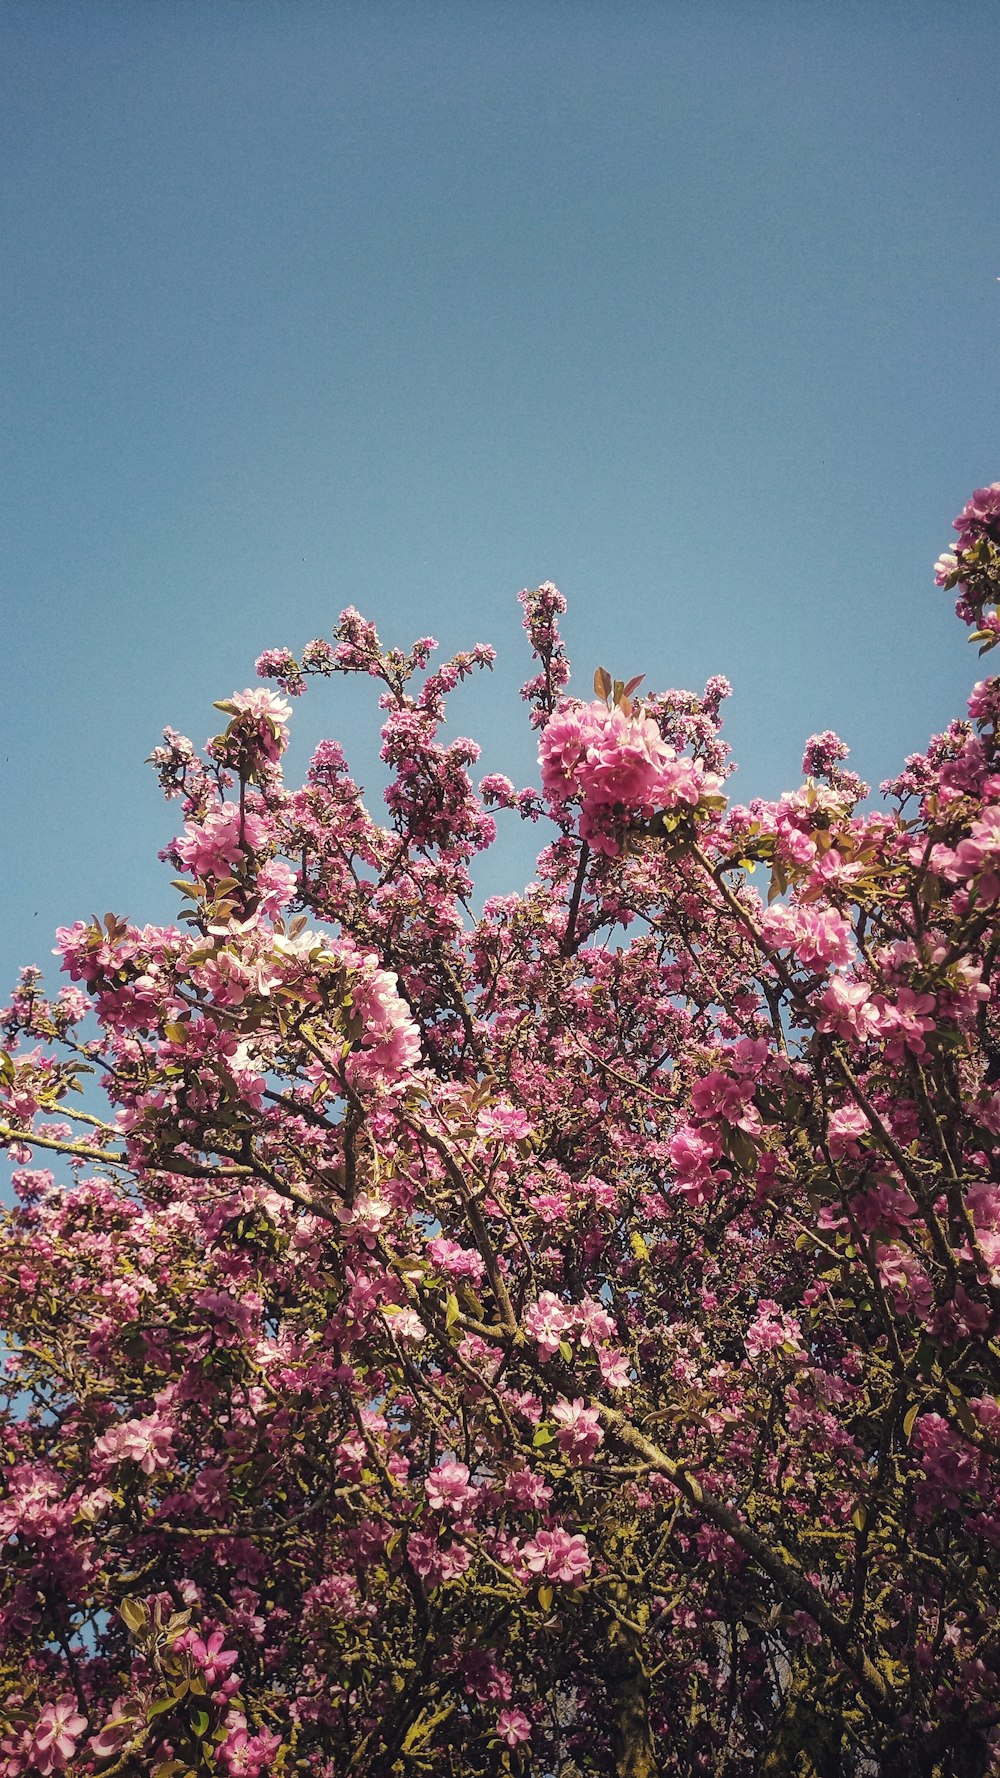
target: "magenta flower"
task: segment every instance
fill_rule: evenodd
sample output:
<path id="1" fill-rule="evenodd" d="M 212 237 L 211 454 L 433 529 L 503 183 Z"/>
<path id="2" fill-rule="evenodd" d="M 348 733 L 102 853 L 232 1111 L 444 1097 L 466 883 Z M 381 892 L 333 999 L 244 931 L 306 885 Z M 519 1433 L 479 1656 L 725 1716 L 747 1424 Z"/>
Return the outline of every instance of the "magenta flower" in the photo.
<path id="1" fill-rule="evenodd" d="M 497 1735 L 508 1747 L 513 1748 L 529 1741 L 531 1733 L 531 1722 L 522 1710 L 514 1708 L 501 1711 L 498 1716 L 496 1726 Z"/>
<path id="2" fill-rule="evenodd" d="M 65 1694 L 43 1707 L 34 1731 L 33 1752 L 41 1778 L 64 1769 L 75 1754 L 77 1745 L 87 1726 L 87 1718 L 80 1713 L 74 1696 Z"/>

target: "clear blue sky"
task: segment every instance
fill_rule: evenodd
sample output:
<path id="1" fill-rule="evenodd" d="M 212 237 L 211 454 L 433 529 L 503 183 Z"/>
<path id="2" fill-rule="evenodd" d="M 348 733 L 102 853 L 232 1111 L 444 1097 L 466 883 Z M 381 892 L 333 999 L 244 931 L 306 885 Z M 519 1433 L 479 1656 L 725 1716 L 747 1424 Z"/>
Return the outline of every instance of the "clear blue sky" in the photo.
<path id="1" fill-rule="evenodd" d="M 514 691 L 528 669 L 514 596 L 522 585 L 554 578 L 571 600 L 568 634 L 583 691 L 596 664 L 695 689 L 715 670 L 734 680 L 728 729 L 741 761 L 740 796 L 796 784 L 804 736 L 830 725 L 852 743 L 856 768 L 877 781 L 959 709 L 979 666 L 930 571 L 971 486 L 1000 477 L 997 9 L 994 3 L 641 3 L 240 0 L 7 0 L 0 11 L 4 485 L 1 987 L 23 960 L 48 962 L 54 924 L 111 908 L 140 920 L 168 918 L 176 902 L 155 852 L 173 828 L 144 759 L 167 721 L 201 741 L 212 729 L 211 700 L 248 684 L 260 648 L 326 634 L 340 607 L 354 601 L 396 642 L 430 630 L 453 648 L 484 637 L 502 651 L 498 674 L 459 703 L 456 725 L 486 739 L 486 768 L 534 781 L 533 754 Z M 322 732 L 344 738 L 371 777 L 373 746 L 360 686 L 318 686 L 297 709 L 296 765 Z M 520 886 L 531 864 L 521 835 L 489 886 Z"/>

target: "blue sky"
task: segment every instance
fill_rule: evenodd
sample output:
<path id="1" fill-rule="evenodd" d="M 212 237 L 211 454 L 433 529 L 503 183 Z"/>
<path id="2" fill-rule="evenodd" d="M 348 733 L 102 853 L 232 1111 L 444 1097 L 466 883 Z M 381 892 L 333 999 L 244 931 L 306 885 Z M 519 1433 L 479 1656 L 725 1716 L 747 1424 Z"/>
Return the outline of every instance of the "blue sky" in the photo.
<path id="1" fill-rule="evenodd" d="M 484 767 L 534 782 L 533 750 L 515 694 L 528 669 L 515 598 L 520 586 L 554 578 L 571 600 L 567 634 L 583 692 L 596 665 L 696 689 L 716 670 L 735 683 L 726 727 L 741 763 L 738 795 L 773 794 L 798 782 L 803 738 L 830 725 L 852 743 L 856 768 L 877 781 L 959 710 L 979 666 L 930 571 L 969 488 L 1000 476 L 997 16 L 994 4 L 565 3 L 186 0 L 7 0 L 0 13 L 2 398 L 7 468 L 1 506 L 3 654 L 0 988 L 24 961 L 48 962 L 54 925 L 109 908 L 140 920 L 169 918 L 176 902 L 156 853 L 174 827 L 144 760 L 168 721 L 201 741 L 213 728 L 212 700 L 250 683 L 260 649 L 327 633 L 341 606 L 355 602 L 394 642 L 432 631 L 450 648 L 490 639 L 501 651 L 497 674 L 456 701 L 455 726 L 485 741 Z M 319 684 L 296 709 L 295 767 L 322 733 L 337 734 L 373 783 L 375 714 L 365 686 Z M 513 832 L 488 886 L 518 887 L 532 871 L 525 835 Z"/>

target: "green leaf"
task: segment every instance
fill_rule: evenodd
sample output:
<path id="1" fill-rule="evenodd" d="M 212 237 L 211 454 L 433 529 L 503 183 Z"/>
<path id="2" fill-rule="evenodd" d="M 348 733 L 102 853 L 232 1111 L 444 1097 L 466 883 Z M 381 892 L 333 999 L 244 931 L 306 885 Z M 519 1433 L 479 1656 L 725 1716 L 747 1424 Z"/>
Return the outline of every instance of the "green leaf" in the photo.
<path id="1" fill-rule="evenodd" d="M 554 1440 L 555 1434 L 547 1427 L 543 1425 L 538 1427 L 534 1434 L 532 1442 L 534 1448 L 541 1448 L 551 1444 Z"/>
<path id="2" fill-rule="evenodd" d="M 905 1415 L 903 1421 L 903 1434 L 906 1439 L 910 1438 L 915 1422 L 919 1413 L 919 1404 L 914 1404 L 909 1409 Z"/>
<path id="3" fill-rule="evenodd" d="M 149 1611 L 143 1600 L 133 1597 L 128 1597 L 121 1602 L 119 1609 L 119 1613 L 128 1630 L 134 1635 L 138 1634 L 147 1628 L 149 1623 Z"/>
<path id="4" fill-rule="evenodd" d="M 191 1725 L 193 1732 L 197 1738 L 201 1739 L 207 1734 L 210 1724 L 209 1712 L 200 1708 L 193 1713 L 191 1720 Z"/>
<path id="5" fill-rule="evenodd" d="M 539 1585 L 538 1594 L 538 1601 L 540 1606 L 543 1611 L 547 1612 L 551 1610 L 554 1599 L 554 1589 L 548 1584 Z"/>
<path id="6" fill-rule="evenodd" d="M 567 1341 L 563 1340 L 559 1344 L 558 1348 L 560 1355 L 566 1363 L 571 1363 L 573 1355 L 571 1346 Z"/>
<path id="7" fill-rule="evenodd" d="M 457 1296 L 450 1292 L 446 1300 L 445 1317 L 445 1323 L 446 1331 L 450 1331 L 460 1315 L 460 1308 Z"/>

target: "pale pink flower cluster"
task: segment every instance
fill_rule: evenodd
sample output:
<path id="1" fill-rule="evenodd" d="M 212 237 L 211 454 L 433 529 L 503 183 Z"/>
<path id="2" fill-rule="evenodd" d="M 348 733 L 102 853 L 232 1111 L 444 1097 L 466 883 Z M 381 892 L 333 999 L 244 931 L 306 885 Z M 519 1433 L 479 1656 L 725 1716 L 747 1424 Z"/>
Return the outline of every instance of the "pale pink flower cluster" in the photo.
<path id="1" fill-rule="evenodd" d="M 891 1059 L 902 1060 L 907 1052 L 920 1061 L 927 1053 L 926 1037 L 935 1027 L 936 997 L 929 993 L 919 993 L 908 987 L 899 987 L 893 999 L 873 992 L 868 983 L 835 975 L 830 979 L 818 1003 L 817 1030 L 831 1033 L 852 1044 L 862 1044 L 881 1038 L 885 1043 L 885 1053 Z"/>
<path id="2" fill-rule="evenodd" d="M 428 1241 L 425 1250 L 428 1258 L 445 1276 L 453 1278 L 468 1278 L 475 1284 L 479 1283 L 484 1275 L 485 1263 L 479 1253 L 474 1249 L 464 1247 L 449 1238 L 438 1236 Z"/>
<path id="3" fill-rule="evenodd" d="M 847 965 L 853 960 L 853 933 L 849 922 L 833 908 L 820 908 L 808 905 L 778 906 L 768 908 L 761 920 L 761 930 L 765 943 L 774 950 L 791 950 L 806 969 L 820 974 L 830 965 Z"/>
<path id="4" fill-rule="evenodd" d="M 852 1103 L 833 1111 L 828 1120 L 827 1138 L 831 1156 L 835 1160 L 847 1157 L 858 1160 L 861 1156 L 860 1139 L 870 1134 L 870 1126 L 863 1109 Z"/>
<path id="5" fill-rule="evenodd" d="M 762 1298 L 757 1304 L 757 1315 L 748 1327 L 745 1337 L 746 1349 L 749 1357 L 754 1358 L 783 1346 L 790 1346 L 798 1353 L 802 1352 L 801 1325 L 795 1316 L 782 1310 L 776 1301 Z"/>
<path id="6" fill-rule="evenodd" d="M 445 1546 L 435 1538 L 416 1531 L 409 1531 L 407 1538 L 407 1556 L 412 1567 L 431 1587 L 460 1578 L 468 1570 L 471 1560 L 470 1550 L 462 1543 L 457 1541 Z"/>
<path id="7" fill-rule="evenodd" d="M 943 847 L 936 848 L 933 863 L 950 879 L 965 882 L 975 879 L 977 900 L 982 904 L 991 904 L 1000 899 L 1000 804 L 992 804 L 984 810 L 982 818 L 973 824 L 970 835 L 961 841 L 952 853 Z"/>
<path id="8" fill-rule="evenodd" d="M 381 968 L 375 952 L 360 956 L 343 946 L 344 956 L 358 969 L 351 986 L 353 1010 L 362 1027 L 360 1045 L 348 1060 L 347 1071 L 356 1085 L 392 1086 L 419 1064 L 421 1051 L 420 1033 L 409 1007 L 398 991 L 398 977 L 393 973 Z"/>
<path id="9" fill-rule="evenodd" d="M 995 676 L 976 683 L 969 697 L 968 706 L 970 716 L 976 723 L 997 725 L 1000 715 L 1000 678 Z"/>
<path id="10" fill-rule="evenodd" d="M 666 744 L 655 721 L 637 710 L 627 716 L 620 708 L 608 709 L 603 703 L 563 700 L 541 733 L 539 751 L 543 787 L 549 799 L 558 805 L 577 798 L 581 801 L 580 833 L 598 851 L 614 856 L 621 848 L 615 832 L 624 818 L 644 819 L 679 806 L 696 807 L 703 795 L 718 789 L 721 779 L 705 771 L 698 761 L 682 756 Z"/>
<path id="11" fill-rule="evenodd" d="M 476 1122 L 477 1135 L 484 1141 L 496 1139 L 514 1142 L 528 1137 L 531 1133 L 531 1125 L 524 1112 L 502 1099 L 498 1099 L 480 1110 Z"/>
<path id="12" fill-rule="evenodd" d="M 247 852 L 263 844 L 267 836 L 265 824 L 250 812 L 245 813 L 241 838 L 240 811 L 236 804 L 224 804 L 221 808 L 209 812 L 202 823 L 186 822 L 183 837 L 174 842 L 174 850 L 183 865 L 197 878 L 225 878 L 241 862 Z"/>
<path id="13" fill-rule="evenodd" d="M 549 1579 L 573 1584 L 590 1572 L 591 1560 L 585 1536 L 571 1534 L 560 1527 L 550 1530 L 540 1530 L 520 1548 L 521 1565 L 528 1576 L 543 1576 Z"/>
<path id="14" fill-rule="evenodd" d="M 821 997 L 816 1025 L 819 1031 L 829 1032 L 849 1042 L 864 1043 L 875 1037 L 879 1028 L 878 1010 L 873 1000 L 871 987 L 863 982 L 836 976 L 830 980 Z"/>
<path id="15" fill-rule="evenodd" d="M 801 769 L 810 776 L 827 776 L 834 770 L 838 763 L 849 756 L 850 749 L 833 730 L 826 730 L 809 737 L 805 745 Z"/>
<path id="16" fill-rule="evenodd" d="M 426 1479 L 424 1485 L 428 1503 L 434 1512 L 446 1512 L 454 1516 L 461 1516 L 463 1510 L 476 1496 L 477 1490 L 470 1485 L 470 1470 L 464 1462 L 447 1460 L 436 1467 Z"/>
<path id="17" fill-rule="evenodd" d="M 573 1325 L 573 1318 L 559 1298 L 552 1291 L 542 1291 L 535 1302 L 527 1307 L 523 1316 L 523 1326 L 528 1337 L 537 1342 L 539 1357 L 545 1360 L 553 1357 Z"/>
<path id="18" fill-rule="evenodd" d="M 354 987 L 354 1005 L 365 1023 L 365 1041 L 356 1072 L 367 1077 L 376 1076 L 384 1081 L 395 1081 L 418 1064 L 420 1057 L 420 1034 L 407 1004 L 398 993 L 398 981 L 395 974 L 377 967 L 377 959 L 372 955 L 364 960 L 373 972 Z"/>
<path id="19" fill-rule="evenodd" d="M 269 761 L 276 763 L 287 742 L 286 728 L 291 715 L 291 705 L 266 688 L 249 688 L 240 693 L 234 692 L 225 703 L 233 710 L 234 724 L 241 736 L 250 732 L 254 743 Z"/>
<path id="20" fill-rule="evenodd" d="M 571 1401 L 561 1397 L 552 1408 L 549 1416 L 558 1429 L 557 1437 L 560 1450 L 564 1455 L 584 1464 L 589 1463 L 603 1441 L 604 1436 L 597 1409 L 587 1407 L 581 1396 Z"/>
<path id="21" fill-rule="evenodd" d="M 109 1465 L 130 1461 L 137 1464 L 145 1475 L 150 1476 L 158 1469 L 168 1468 L 173 1458 L 173 1430 L 158 1414 L 120 1422 L 97 1439 L 93 1454 Z"/>

